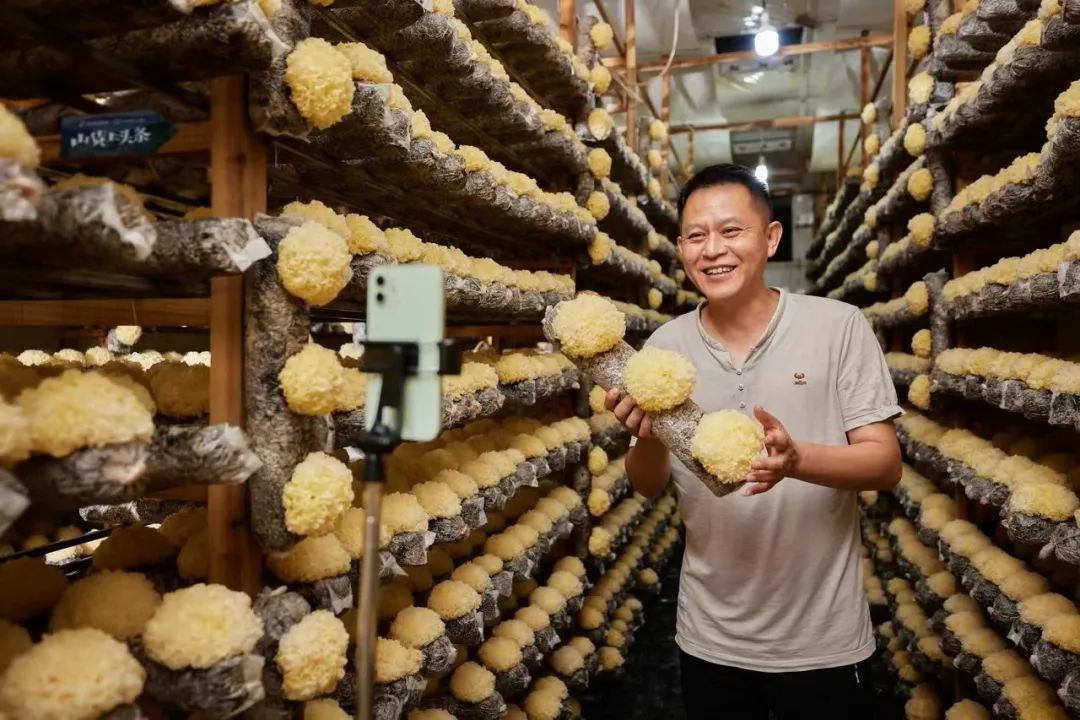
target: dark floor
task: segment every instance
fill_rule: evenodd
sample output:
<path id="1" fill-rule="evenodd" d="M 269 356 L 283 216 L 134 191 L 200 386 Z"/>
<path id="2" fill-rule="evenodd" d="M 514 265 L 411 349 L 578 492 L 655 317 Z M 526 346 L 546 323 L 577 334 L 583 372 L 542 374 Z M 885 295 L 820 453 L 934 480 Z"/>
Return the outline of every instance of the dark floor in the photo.
<path id="1" fill-rule="evenodd" d="M 646 621 L 636 634 L 622 678 L 613 682 L 598 680 L 583 700 L 584 717 L 588 720 L 686 720 L 681 700 L 678 652 L 674 639 L 679 573 L 682 559 L 680 550 L 671 557 L 661 580 L 662 593 L 660 597 L 646 602 Z"/>
<path id="2" fill-rule="evenodd" d="M 602 676 L 596 679 L 583 700 L 583 711 L 585 720 L 686 720 L 681 698 L 678 651 L 674 641 L 677 597 L 681 559 L 681 548 L 671 559 L 661 580 L 662 596 L 645 603 L 646 622 L 637 632 L 621 679 L 605 681 Z M 881 699 L 880 707 L 873 712 L 873 720 L 890 720 L 903 718 L 902 702 Z"/>

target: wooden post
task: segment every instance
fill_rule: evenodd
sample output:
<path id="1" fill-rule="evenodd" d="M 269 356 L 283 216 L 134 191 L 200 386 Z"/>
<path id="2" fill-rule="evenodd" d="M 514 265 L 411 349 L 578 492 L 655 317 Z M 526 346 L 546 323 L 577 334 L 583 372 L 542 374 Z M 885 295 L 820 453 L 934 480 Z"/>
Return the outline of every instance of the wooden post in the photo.
<path id="1" fill-rule="evenodd" d="M 214 79 L 211 86 L 211 135 L 210 174 L 212 186 L 212 207 L 214 215 L 248 217 L 266 210 L 267 167 L 265 146 L 248 124 L 245 79 L 241 75 Z M 242 276 L 226 276 L 211 279 L 210 316 L 210 347 L 212 359 L 210 382 L 210 421 L 244 427 L 243 374 L 243 339 L 244 285 Z M 261 559 L 247 526 L 246 486 L 213 485 L 208 488 L 209 540 L 210 547 L 209 580 L 256 595 L 261 586 Z"/>
<path id="2" fill-rule="evenodd" d="M 905 116 L 907 107 L 907 67 L 908 63 L 907 46 L 907 14 L 905 6 L 905 0 L 894 0 L 894 37 L 893 60 L 892 115 L 892 125 L 893 129 L 899 128 Z"/>
<path id="3" fill-rule="evenodd" d="M 575 16 L 575 0 L 559 0 L 559 14 L 560 36 L 575 46 L 577 38 Z"/>
<path id="4" fill-rule="evenodd" d="M 638 149 L 638 118 L 637 95 L 639 89 L 637 84 L 638 74 L 636 39 L 636 21 L 635 0 L 625 0 L 625 32 L 626 60 L 626 84 L 628 89 L 627 106 L 627 141 L 631 149 L 636 153 Z"/>
<path id="5" fill-rule="evenodd" d="M 970 252 L 959 250 L 955 250 L 952 254 L 952 278 L 958 278 L 976 269 L 977 265 L 974 258 Z M 969 347 L 970 335 L 968 327 L 963 323 L 954 323 L 955 334 L 954 339 L 956 347 Z"/>
<path id="6" fill-rule="evenodd" d="M 871 93 L 870 84 L 871 80 L 870 57 L 871 50 L 867 47 L 862 47 L 860 50 L 860 112 L 871 100 Z M 865 141 L 871 131 L 871 126 L 864 123 L 861 124 L 862 164 L 863 168 L 868 164 L 869 160 L 865 147 Z M 869 32 L 864 30 L 862 34 L 867 36 Z"/>
<path id="7" fill-rule="evenodd" d="M 691 132 L 688 138 L 688 158 L 687 163 L 690 169 L 691 176 L 695 169 L 695 159 L 694 155 L 695 151 L 695 133 Z"/>
<path id="8" fill-rule="evenodd" d="M 969 251 L 955 250 L 952 253 L 952 278 L 958 278 L 976 269 L 975 259 Z M 954 499 L 956 503 L 957 519 L 974 520 L 976 509 L 971 501 L 966 495 L 962 486 L 958 482 L 954 491 Z M 964 323 L 953 323 L 953 342 L 955 347 L 970 347 L 970 332 L 968 326 Z M 953 677 L 954 700 L 958 701 L 969 696 L 962 674 L 958 672 Z M 957 190 L 961 190 L 960 185 L 966 184 L 958 182 Z"/>
<path id="9" fill-rule="evenodd" d="M 662 193 L 666 197 L 670 173 L 669 172 L 670 132 L 665 134 L 661 144 L 661 157 L 660 182 Z M 661 119 L 668 127 L 670 122 L 670 108 L 671 72 L 661 75 Z"/>
<path id="10" fill-rule="evenodd" d="M 979 267 L 975 257 L 970 249 L 960 248 L 951 250 L 951 277 L 955 279 L 967 274 Z M 971 183 L 972 171 L 965 159 L 961 157 L 956 161 L 955 172 L 955 191 L 959 192 Z M 971 347 L 971 329 L 968 323 L 954 323 L 952 327 L 953 331 L 951 341 L 953 347 Z M 971 519 L 973 513 L 971 504 L 965 500 L 964 504 L 958 504 L 958 519 Z"/>
<path id="11" fill-rule="evenodd" d="M 844 182 L 846 173 L 846 160 L 845 156 L 846 138 L 846 120 L 840 119 L 838 122 L 838 134 L 837 153 L 838 157 L 837 174 L 837 184 L 836 182 L 837 192 L 841 188 Z"/>

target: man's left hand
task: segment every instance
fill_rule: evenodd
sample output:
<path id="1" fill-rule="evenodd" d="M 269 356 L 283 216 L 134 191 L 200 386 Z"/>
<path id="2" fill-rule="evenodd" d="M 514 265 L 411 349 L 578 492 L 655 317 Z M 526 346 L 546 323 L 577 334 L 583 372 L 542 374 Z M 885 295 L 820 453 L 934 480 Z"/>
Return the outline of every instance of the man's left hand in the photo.
<path id="1" fill-rule="evenodd" d="M 798 454 L 796 445 L 780 421 L 759 406 L 754 406 L 754 415 L 761 424 L 765 432 L 764 443 L 768 456 L 755 459 L 751 464 L 751 471 L 746 478 L 747 484 L 745 495 L 753 495 L 760 494 L 768 491 L 784 478 L 792 475 L 798 463 Z"/>

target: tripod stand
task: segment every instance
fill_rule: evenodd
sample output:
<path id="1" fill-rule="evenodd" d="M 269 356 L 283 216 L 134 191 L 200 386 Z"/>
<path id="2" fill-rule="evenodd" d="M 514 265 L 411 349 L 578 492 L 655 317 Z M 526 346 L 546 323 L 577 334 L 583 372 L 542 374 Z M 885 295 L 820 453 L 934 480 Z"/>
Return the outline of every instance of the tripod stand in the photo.
<path id="1" fill-rule="evenodd" d="M 404 400 L 406 377 L 417 375 L 421 344 L 414 342 L 365 342 L 362 368 L 365 372 L 382 375 L 382 382 L 372 428 L 356 435 L 354 444 L 365 454 L 364 487 L 364 545 L 358 591 L 357 638 L 354 657 L 357 670 L 357 720 L 371 720 L 373 715 L 375 646 L 376 642 L 378 567 L 381 507 L 385 478 L 385 456 L 401 443 L 405 409 Z M 460 374 L 462 350 L 452 339 L 438 342 L 440 374 Z"/>

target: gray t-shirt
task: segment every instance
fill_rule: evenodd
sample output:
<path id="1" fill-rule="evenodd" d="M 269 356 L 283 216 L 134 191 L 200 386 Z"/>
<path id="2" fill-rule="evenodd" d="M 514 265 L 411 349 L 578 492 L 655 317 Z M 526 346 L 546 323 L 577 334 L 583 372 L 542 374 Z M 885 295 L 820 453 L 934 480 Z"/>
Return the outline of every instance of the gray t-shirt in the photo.
<path id="1" fill-rule="evenodd" d="M 841 666 L 865 660 L 875 649 L 862 581 L 856 494 L 786 478 L 766 494 L 748 497 L 739 492 L 718 499 L 674 457 L 672 471 L 688 536 L 678 601 L 677 643 L 686 653 L 712 663 L 765 672 L 798 671 Z M 829 445 L 847 445 L 846 431 L 897 416 L 901 413 L 883 354 L 869 324 L 855 307 L 829 299 L 783 293 L 770 325 L 741 368 L 735 368 L 726 350 L 701 326 L 699 310 L 678 317 L 656 331 L 647 344 L 680 352 L 694 362 L 698 375 L 692 398 L 705 412 L 735 408 L 751 416 L 756 403 L 779 419 L 794 440 Z"/>

